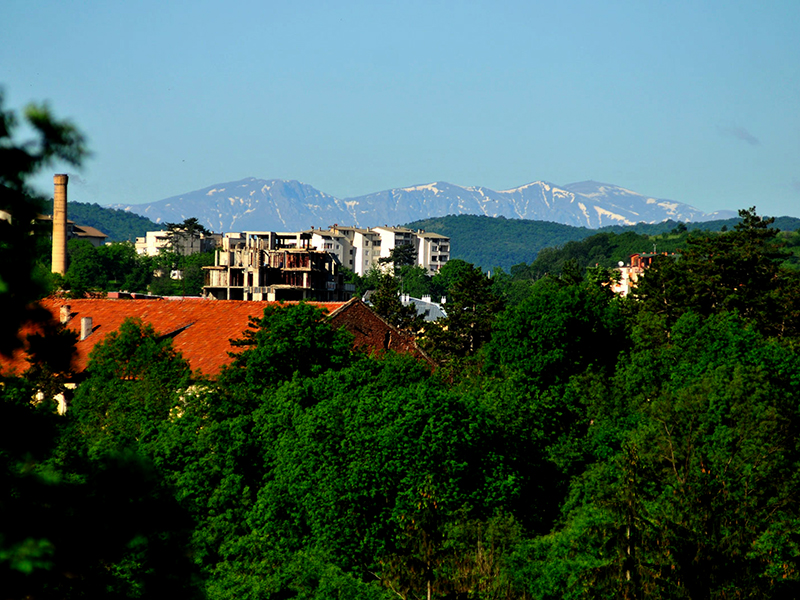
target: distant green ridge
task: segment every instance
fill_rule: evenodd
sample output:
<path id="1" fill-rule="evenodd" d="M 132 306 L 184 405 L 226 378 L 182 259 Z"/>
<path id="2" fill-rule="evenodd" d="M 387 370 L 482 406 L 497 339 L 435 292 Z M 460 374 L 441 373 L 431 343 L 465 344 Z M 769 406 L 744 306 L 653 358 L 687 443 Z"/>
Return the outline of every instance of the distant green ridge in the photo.
<path id="1" fill-rule="evenodd" d="M 682 225 L 672 220 L 654 224 L 641 224 L 630 226 L 612 226 L 596 229 L 572 226 L 550 222 L 470 215 L 452 215 L 415 221 L 406 225 L 412 229 L 421 229 L 441 234 L 451 239 L 451 258 L 461 259 L 487 270 L 493 270 L 498 267 L 508 270 L 515 265 L 532 263 L 544 248 L 561 248 L 569 242 L 578 242 L 599 234 L 621 234 L 630 232 L 644 236 L 666 235 Z M 739 222 L 738 218 L 724 220 L 681 224 L 689 231 L 702 230 L 719 231 L 725 228 L 730 230 Z M 783 231 L 800 231 L 800 219 L 792 217 L 778 217 L 773 226 Z M 647 246 L 632 251 L 652 251 L 651 242 L 638 244 Z"/>

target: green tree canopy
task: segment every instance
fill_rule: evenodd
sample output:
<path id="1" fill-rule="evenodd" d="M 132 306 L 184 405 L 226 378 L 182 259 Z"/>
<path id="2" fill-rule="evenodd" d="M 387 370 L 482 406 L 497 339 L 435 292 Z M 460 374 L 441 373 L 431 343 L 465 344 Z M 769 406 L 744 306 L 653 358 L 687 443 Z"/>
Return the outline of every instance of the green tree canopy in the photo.
<path id="1" fill-rule="evenodd" d="M 797 302 L 800 292 L 797 275 L 780 267 L 787 255 L 779 246 L 778 230 L 769 227 L 773 220 L 759 218 L 754 207 L 740 212 L 741 221 L 733 230 L 718 235 L 702 234 L 689 237 L 688 248 L 680 253 L 678 260 L 665 256 L 654 262 L 633 292 L 642 309 L 666 316 L 672 324 L 682 315 L 690 311 L 708 315 L 734 311 L 767 333 L 795 337 L 800 331 L 797 324 Z"/>
<path id="2" fill-rule="evenodd" d="M 493 320 L 502 308 L 502 303 L 493 293 L 491 281 L 480 269 L 471 265 L 457 265 L 448 270 L 443 277 L 452 277 L 449 286 L 449 295 L 444 307 L 448 316 L 427 325 L 423 345 L 435 357 L 447 360 L 458 359 L 473 355 L 490 339 Z"/>
<path id="3" fill-rule="evenodd" d="M 335 330 L 328 321 L 323 310 L 302 302 L 297 304 L 273 305 L 266 307 L 261 319 L 251 319 L 250 326 L 239 340 L 233 341 L 234 345 L 243 349 L 234 355 L 231 365 L 225 369 L 222 378 L 227 383 L 241 383 L 251 390 L 263 390 L 296 377 L 313 377 L 327 370 L 342 368 L 352 360 L 352 336 L 344 330 Z"/>
<path id="4" fill-rule="evenodd" d="M 159 336 L 150 325 L 134 319 L 126 319 L 118 331 L 109 333 L 104 340 L 96 345 L 90 355 L 87 369 L 89 376 L 76 391 L 73 409 L 81 434 L 92 440 L 94 453 L 135 447 L 148 443 L 157 435 L 160 423 L 169 419 L 172 412 L 182 410 L 182 397 L 192 382 L 188 363 L 172 347 L 171 339 Z"/>

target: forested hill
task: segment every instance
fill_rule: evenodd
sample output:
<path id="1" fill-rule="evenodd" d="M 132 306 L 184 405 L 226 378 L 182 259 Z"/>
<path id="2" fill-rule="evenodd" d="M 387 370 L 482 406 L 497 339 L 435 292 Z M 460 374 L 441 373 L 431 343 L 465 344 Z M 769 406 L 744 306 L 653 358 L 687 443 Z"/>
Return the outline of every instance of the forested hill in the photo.
<path id="1" fill-rule="evenodd" d="M 147 231 L 159 230 L 161 227 L 149 219 L 133 213 L 122 210 L 103 207 L 97 204 L 74 202 L 69 202 L 68 209 L 68 219 L 79 225 L 92 226 L 109 236 L 107 241 L 111 242 L 134 241 L 136 237 L 144 236 Z M 52 200 L 47 205 L 46 211 L 52 214 Z"/>
<path id="2" fill-rule="evenodd" d="M 457 258 L 481 267 L 485 270 L 497 267 L 509 268 L 515 264 L 532 262 L 543 248 L 559 246 L 571 241 L 579 241 L 597 233 L 597 230 L 544 221 L 522 220 L 470 215 L 455 215 L 415 221 L 406 227 L 439 233 L 451 239 L 451 258 Z"/>
<path id="3" fill-rule="evenodd" d="M 691 223 L 678 223 L 672 220 L 654 224 L 639 224 L 632 226 L 611 226 L 599 229 L 584 228 L 543 221 L 522 220 L 470 215 L 453 215 L 411 222 L 406 227 L 436 232 L 451 238 L 451 257 L 464 260 L 488 270 L 501 267 L 507 270 L 515 265 L 532 263 L 544 248 L 561 248 L 569 242 L 577 242 L 601 234 L 622 234 L 628 232 L 640 234 L 636 236 L 626 236 L 626 243 L 619 246 L 620 253 L 650 251 L 654 242 L 659 247 L 664 246 L 657 240 L 646 240 L 638 236 L 661 236 L 674 231 L 693 231 L 697 230 L 722 231 L 733 229 L 739 219 Z M 789 217 L 778 217 L 772 226 L 783 231 L 800 231 L 800 219 Z M 607 259 L 611 256 L 597 254 L 598 259 Z M 662 248 L 666 251 L 673 249 L 671 244 Z M 619 260 L 615 253 L 613 261 Z M 605 240 L 614 238 L 606 235 Z M 635 243 L 629 248 L 628 242 Z"/>

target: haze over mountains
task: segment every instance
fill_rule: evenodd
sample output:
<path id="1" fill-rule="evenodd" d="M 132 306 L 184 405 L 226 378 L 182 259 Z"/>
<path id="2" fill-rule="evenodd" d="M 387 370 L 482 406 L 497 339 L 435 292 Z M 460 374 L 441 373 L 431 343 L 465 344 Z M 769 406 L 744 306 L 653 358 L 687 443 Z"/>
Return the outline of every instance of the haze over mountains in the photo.
<path id="1" fill-rule="evenodd" d="M 650 197 L 614 185 L 588 181 L 559 186 L 539 181 L 513 189 L 497 191 L 482 187 L 467 187 L 441 182 L 392 189 L 351 198 L 340 199 L 300 182 L 292 180 L 247 178 L 243 180 L 218 184 L 148 204 L 114 206 L 149 218 L 157 223 L 180 222 L 193 216 L 209 229 L 219 232 L 248 230 L 293 231 L 336 224 L 364 227 L 401 224 L 437 216 L 466 214 L 548 221 L 576 226 L 595 228 L 611 225 L 631 225 L 642 222 L 655 223 L 670 219 L 677 221 L 705 221 L 735 217 L 737 212 L 728 210 L 706 213 L 684 203 Z"/>

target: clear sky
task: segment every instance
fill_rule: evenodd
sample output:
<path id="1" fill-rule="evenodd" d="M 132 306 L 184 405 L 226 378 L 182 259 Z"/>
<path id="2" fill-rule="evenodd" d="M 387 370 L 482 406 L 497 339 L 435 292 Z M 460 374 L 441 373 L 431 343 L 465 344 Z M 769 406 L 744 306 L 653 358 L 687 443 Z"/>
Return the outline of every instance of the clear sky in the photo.
<path id="1" fill-rule="evenodd" d="M 6 108 L 19 109 L 29 102 L 47 100 L 57 116 L 71 119 L 86 133 L 94 156 L 70 179 L 70 200 L 103 204 L 151 202 L 214 184 L 248 177 L 297 179 L 339 198 L 434 181 L 508 189 L 539 180 L 562 184 L 590 179 L 616 184 L 644 194 L 681 201 L 707 211 L 757 206 L 760 214 L 800 216 L 800 0 L 718 1 L 576 0 L 471 2 L 409 1 L 135 1 L 5 0 L 0 11 L 0 84 L 5 88 Z M 53 188 L 49 173 L 38 187 L 47 192 Z"/>

